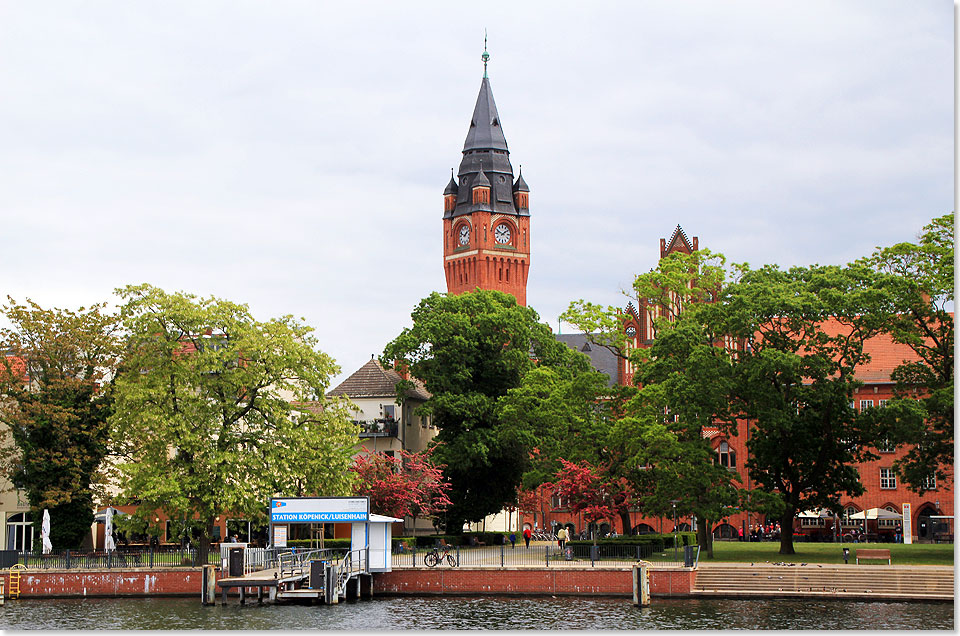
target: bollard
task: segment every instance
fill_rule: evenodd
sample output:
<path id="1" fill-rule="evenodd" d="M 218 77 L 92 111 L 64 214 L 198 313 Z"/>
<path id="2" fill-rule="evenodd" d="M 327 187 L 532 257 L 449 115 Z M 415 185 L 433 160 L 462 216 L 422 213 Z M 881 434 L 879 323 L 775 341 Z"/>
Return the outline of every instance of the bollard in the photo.
<path id="1" fill-rule="evenodd" d="M 500 548 L 500 554 L 501 568 L 505 567 L 504 566 L 504 545 L 505 544 L 501 543 Z"/>
<path id="2" fill-rule="evenodd" d="M 633 599 L 634 605 L 643 606 L 650 606 L 649 575 L 648 567 L 650 564 L 646 562 L 641 562 L 633 566 Z"/>
<path id="3" fill-rule="evenodd" d="M 215 566 L 211 565 L 204 565 L 202 568 L 201 601 L 201 605 L 215 605 L 215 585 L 216 581 Z"/>
<path id="4" fill-rule="evenodd" d="M 70 569 L 71 565 L 71 554 L 70 550 L 66 550 L 66 569 Z"/>

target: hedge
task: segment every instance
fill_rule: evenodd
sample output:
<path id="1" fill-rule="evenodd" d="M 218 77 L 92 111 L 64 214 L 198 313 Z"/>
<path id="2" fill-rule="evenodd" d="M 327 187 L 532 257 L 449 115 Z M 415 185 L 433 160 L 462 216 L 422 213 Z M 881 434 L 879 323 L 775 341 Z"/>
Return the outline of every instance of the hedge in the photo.
<path id="1" fill-rule="evenodd" d="M 653 546 L 658 550 L 674 548 L 674 533 L 667 534 L 649 533 L 650 534 L 620 536 L 616 537 L 598 538 L 596 544 L 600 545 L 633 546 Z M 697 545 L 696 533 L 692 532 L 677 532 L 678 547 L 685 545 Z M 570 546 L 579 545 L 593 545 L 593 540 L 572 540 L 567 542 Z"/>

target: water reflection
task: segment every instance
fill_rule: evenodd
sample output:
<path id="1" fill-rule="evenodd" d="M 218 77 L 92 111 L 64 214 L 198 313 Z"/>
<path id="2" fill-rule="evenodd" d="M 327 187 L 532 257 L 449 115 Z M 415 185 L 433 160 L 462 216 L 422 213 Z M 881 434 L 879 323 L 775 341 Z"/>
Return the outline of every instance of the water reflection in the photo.
<path id="1" fill-rule="evenodd" d="M 412 598 L 384 598 L 332 606 L 249 604 L 241 607 L 234 599 L 227 606 L 201 607 L 198 599 L 65 599 L 8 601 L 0 610 L 0 627 L 7 629 L 264 629 L 379 630 L 429 629 L 589 629 L 593 630 L 648 629 L 954 629 L 953 604 L 944 603 L 896 603 L 843 601 L 679 599 L 657 600 L 648 608 L 634 608 L 628 599 L 527 597 L 478 597 Z"/>

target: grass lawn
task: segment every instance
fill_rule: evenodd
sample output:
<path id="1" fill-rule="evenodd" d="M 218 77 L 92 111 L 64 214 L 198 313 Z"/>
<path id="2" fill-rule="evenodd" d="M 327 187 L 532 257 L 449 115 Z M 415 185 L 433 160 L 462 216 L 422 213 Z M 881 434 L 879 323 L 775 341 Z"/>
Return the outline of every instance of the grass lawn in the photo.
<path id="1" fill-rule="evenodd" d="M 779 555 L 780 542 L 762 542 L 714 541 L 714 559 L 707 558 L 705 550 L 700 553 L 700 563 L 741 562 L 797 562 L 843 564 L 842 547 L 850 548 L 850 563 L 855 563 L 855 550 L 872 548 L 891 549 L 892 565 L 954 565 L 954 544 L 915 544 L 867 543 L 794 543 L 795 555 Z M 887 564 L 883 560 L 867 560 L 871 564 Z"/>

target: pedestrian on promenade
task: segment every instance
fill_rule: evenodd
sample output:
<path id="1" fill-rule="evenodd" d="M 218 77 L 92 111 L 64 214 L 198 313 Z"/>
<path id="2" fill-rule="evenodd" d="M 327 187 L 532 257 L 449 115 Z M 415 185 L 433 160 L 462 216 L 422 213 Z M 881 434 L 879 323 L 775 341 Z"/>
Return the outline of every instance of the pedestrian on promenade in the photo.
<path id="1" fill-rule="evenodd" d="M 561 527 L 557 532 L 558 544 L 559 548 L 562 550 L 564 546 L 567 536 L 567 532 L 565 528 Z"/>
<path id="2" fill-rule="evenodd" d="M 903 534 L 902 525 L 898 522 L 895 527 L 895 543 L 903 543 Z"/>
<path id="3" fill-rule="evenodd" d="M 738 541 L 743 543 L 744 539 L 744 535 L 743 528 L 742 526 L 738 528 Z"/>
<path id="4" fill-rule="evenodd" d="M 526 548 L 530 548 L 530 542 L 532 533 L 529 527 L 528 527 L 523 530 L 523 536 L 525 543 Z"/>
<path id="5" fill-rule="evenodd" d="M 510 533 L 509 538 L 511 545 L 511 549 L 515 549 L 516 538 L 516 534 L 513 532 Z"/>

